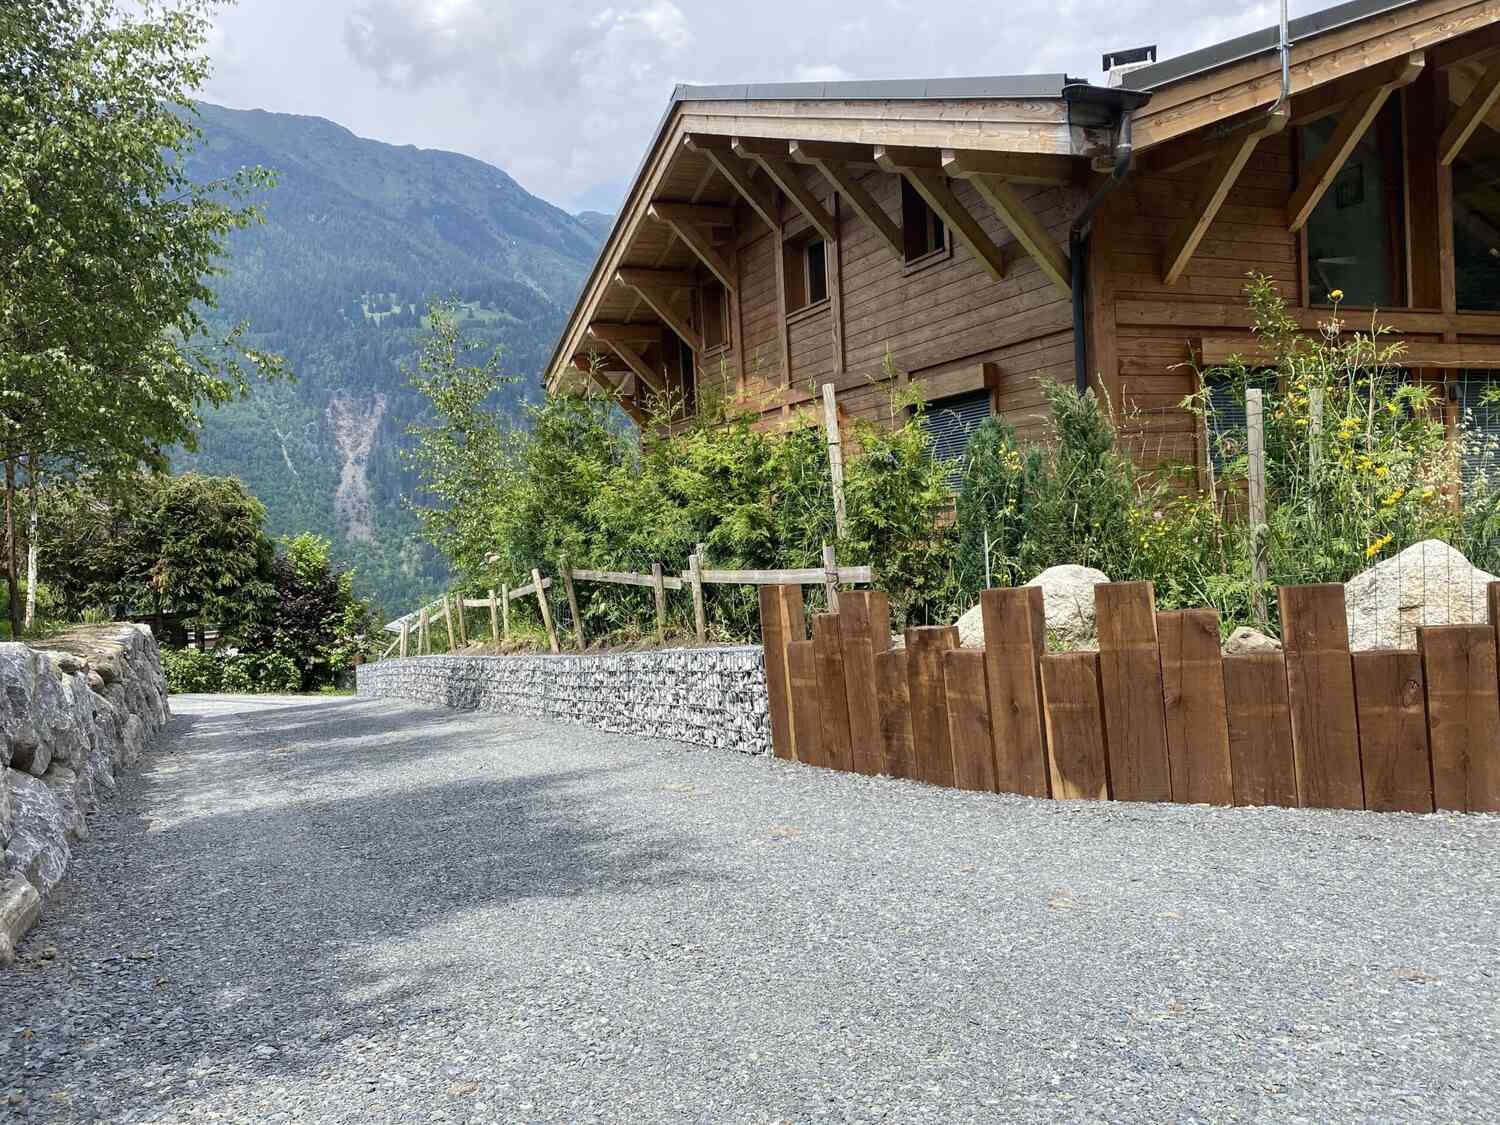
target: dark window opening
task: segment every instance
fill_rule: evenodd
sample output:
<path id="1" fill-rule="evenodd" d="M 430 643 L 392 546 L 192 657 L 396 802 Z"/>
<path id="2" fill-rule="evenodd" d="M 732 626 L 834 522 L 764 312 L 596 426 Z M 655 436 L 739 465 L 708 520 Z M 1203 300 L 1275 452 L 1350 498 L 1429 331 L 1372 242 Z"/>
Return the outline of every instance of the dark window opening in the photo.
<path id="1" fill-rule="evenodd" d="M 1491 127 L 1492 114 L 1468 137 L 1452 165 L 1452 199 L 1456 301 L 1458 309 L 1473 311 L 1500 311 L 1500 132 Z M 1460 90 L 1454 87 L 1449 93 L 1457 100 Z"/>
<path id="2" fill-rule="evenodd" d="M 923 421 L 932 439 L 932 454 L 934 459 L 952 462 L 952 467 L 946 479 L 950 487 L 956 487 L 962 475 L 962 461 L 973 433 L 991 413 L 991 392 L 985 389 L 944 398 L 929 403 Z"/>
<path id="3" fill-rule="evenodd" d="M 673 335 L 677 345 L 678 367 L 677 391 L 680 402 L 677 413 L 681 419 L 692 418 L 697 412 L 696 391 L 696 371 L 695 358 L 692 348 L 684 341 Z"/>
<path id="4" fill-rule="evenodd" d="M 827 300 L 829 295 L 827 272 L 827 243 L 820 239 L 808 238 L 788 242 L 784 248 L 784 264 L 788 314 Z"/>
<path id="5" fill-rule="evenodd" d="M 728 323 L 727 294 L 723 286 L 715 282 L 703 284 L 700 290 L 702 333 L 704 349 L 708 352 L 728 345 Z"/>
<path id="6" fill-rule="evenodd" d="M 1311 214 L 1303 231 L 1307 248 L 1309 300 L 1314 305 L 1332 304 L 1332 292 L 1341 291 L 1340 304 L 1359 307 L 1393 307 L 1404 303 L 1404 230 L 1400 112 L 1399 99 L 1391 99 L 1356 146 Z M 1337 116 L 1326 117 L 1297 129 L 1299 167 L 1307 170 L 1338 127 Z"/>
<path id="7" fill-rule="evenodd" d="M 943 222 L 906 178 L 902 176 L 902 214 L 905 258 L 908 263 L 946 248 L 946 232 Z"/>
<path id="8" fill-rule="evenodd" d="M 1229 467 L 1243 472 L 1245 465 L 1235 463 L 1248 455 L 1248 423 L 1245 399 L 1246 387 L 1256 387 L 1270 394 L 1277 387 L 1277 373 L 1272 369 L 1250 372 L 1245 381 L 1223 375 L 1209 375 L 1206 379 L 1206 421 L 1209 459 L 1216 476 L 1222 476 Z"/>

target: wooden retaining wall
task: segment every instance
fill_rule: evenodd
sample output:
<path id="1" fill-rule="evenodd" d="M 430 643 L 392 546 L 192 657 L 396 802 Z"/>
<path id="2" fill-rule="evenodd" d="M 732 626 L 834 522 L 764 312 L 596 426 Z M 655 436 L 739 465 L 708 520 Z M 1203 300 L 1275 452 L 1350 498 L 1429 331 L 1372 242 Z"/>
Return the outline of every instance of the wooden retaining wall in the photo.
<path id="1" fill-rule="evenodd" d="M 1496 660 L 1500 582 L 1489 588 L 1490 624 L 1421 627 L 1418 649 L 1350 653 L 1342 585 L 1286 587 L 1279 592 L 1285 651 L 1224 656 L 1216 611 L 1157 611 L 1150 583 L 1110 583 L 1095 588 L 1100 650 L 1047 654 L 1042 596 L 1037 588 L 993 589 L 981 595 L 985 646 L 963 649 L 955 627 L 908 628 L 904 650 L 891 650 L 888 599 L 878 591 L 842 591 L 837 614 L 814 614 L 809 638 L 800 587 L 763 588 L 760 603 L 775 755 L 823 767 L 899 777 L 965 789 L 1044 797 L 1408 811 L 1500 812 L 1500 684 Z"/>

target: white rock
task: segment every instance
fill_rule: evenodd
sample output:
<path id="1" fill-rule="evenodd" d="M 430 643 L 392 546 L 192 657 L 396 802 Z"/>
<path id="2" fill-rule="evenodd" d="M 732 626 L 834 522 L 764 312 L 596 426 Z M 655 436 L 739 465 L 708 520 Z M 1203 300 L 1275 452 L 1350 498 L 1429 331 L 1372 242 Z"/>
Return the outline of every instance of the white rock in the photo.
<path id="1" fill-rule="evenodd" d="M 962 647 L 971 648 L 983 647 L 985 642 L 983 627 L 982 606 L 977 604 L 960 616 L 956 624 L 960 634 L 960 642 Z"/>
<path id="2" fill-rule="evenodd" d="M 1268 652 L 1276 653 L 1282 650 L 1282 644 L 1274 638 L 1247 626 L 1240 626 L 1233 631 L 1224 646 L 1224 653 L 1229 654 L 1248 654 Z"/>
<path id="3" fill-rule="evenodd" d="M 14 962 L 16 946 L 34 924 L 40 914 L 40 897 L 36 889 L 22 876 L 14 874 L 8 877 L 0 877 L 0 964 Z"/>
<path id="4" fill-rule="evenodd" d="M 1067 648 L 1089 648 L 1097 645 L 1097 634 L 1094 586 L 1112 581 L 1107 574 L 1094 568 L 1076 565 L 1063 565 L 1047 568 L 1026 585 L 1040 587 L 1043 593 L 1046 624 L 1049 631 Z"/>
<path id="5" fill-rule="evenodd" d="M 1383 648 L 1415 648 L 1417 626 L 1484 623 L 1487 619 L 1487 586 L 1497 578 L 1473 566 L 1457 549 L 1436 539 L 1417 543 L 1349 580 L 1345 588 L 1350 647 L 1356 651 Z"/>
<path id="6" fill-rule="evenodd" d="M 10 769 L 9 778 L 15 817 L 15 831 L 5 848 L 4 861 L 9 873 L 19 872 L 45 896 L 62 877 L 70 857 L 66 814 L 55 793 L 42 780 Z"/>

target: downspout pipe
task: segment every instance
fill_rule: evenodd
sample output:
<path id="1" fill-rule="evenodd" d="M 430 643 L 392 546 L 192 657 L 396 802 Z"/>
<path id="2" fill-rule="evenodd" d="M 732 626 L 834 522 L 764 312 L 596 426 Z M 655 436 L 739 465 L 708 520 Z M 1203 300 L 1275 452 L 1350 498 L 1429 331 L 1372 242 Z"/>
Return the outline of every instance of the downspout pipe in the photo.
<path id="1" fill-rule="evenodd" d="M 1080 396 L 1089 390 L 1086 286 L 1088 241 L 1094 214 L 1107 196 L 1121 184 L 1129 173 L 1133 153 L 1132 136 L 1133 106 L 1122 109 L 1116 145 L 1114 149 L 1114 165 L 1107 180 L 1084 205 L 1071 224 L 1069 234 L 1069 249 L 1074 350 L 1075 388 Z"/>

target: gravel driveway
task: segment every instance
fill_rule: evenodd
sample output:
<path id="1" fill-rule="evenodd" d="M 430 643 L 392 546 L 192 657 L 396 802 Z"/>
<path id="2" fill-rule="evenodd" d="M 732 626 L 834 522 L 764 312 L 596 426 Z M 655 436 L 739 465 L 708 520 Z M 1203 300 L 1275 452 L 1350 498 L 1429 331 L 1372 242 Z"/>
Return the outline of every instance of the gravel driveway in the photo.
<path id="1" fill-rule="evenodd" d="M 961 794 L 516 719 L 359 700 L 176 697 L 174 726 L 102 814 L 15 969 L 0 972 L 0 1120 L 53 1122 L 868 1121 L 1494 1121 L 1500 1082 L 1500 819 L 1068 803 Z"/>

